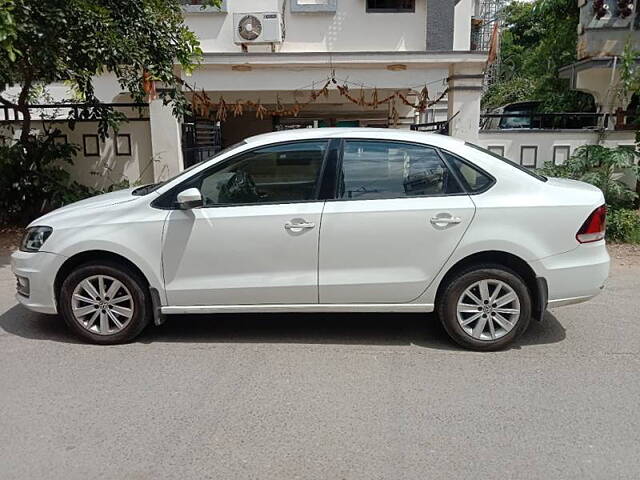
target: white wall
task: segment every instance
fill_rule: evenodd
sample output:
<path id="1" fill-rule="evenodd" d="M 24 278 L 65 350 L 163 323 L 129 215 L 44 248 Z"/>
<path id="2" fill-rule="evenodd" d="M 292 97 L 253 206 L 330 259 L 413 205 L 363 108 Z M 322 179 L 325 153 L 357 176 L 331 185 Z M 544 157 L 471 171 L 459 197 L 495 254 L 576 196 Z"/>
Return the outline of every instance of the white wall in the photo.
<path id="1" fill-rule="evenodd" d="M 291 13 L 288 1 L 286 6 L 284 20 L 286 35 L 285 41 L 276 48 L 282 52 L 396 51 L 423 51 L 426 47 L 426 0 L 416 0 L 415 13 L 366 13 L 366 2 L 362 0 L 342 0 L 337 2 L 337 11 L 330 13 Z M 282 12 L 282 0 L 234 0 L 228 2 L 228 13 L 185 13 L 186 23 L 200 38 L 204 52 L 241 52 L 241 47 L 233 43 L 233 13 L 264 12 Z M 270 46 L 250 46 L 250 52 L 270 51 Z"/>
<path id="2" fill-rule="evenodd" d="M 130 102 L 130 97 L 122 92 L 114 74 L 104 74 L 93 78 L 94 86 L 97 98 L 101 101 L 106 103 L 123 102 Z M 45 104 L 73 100 L 73 94 L 69 87 L 62 83 L 53 83 L 46 87 L 47 98 L 38 99 L 38 102 Z M 14 100 L 19 94 L 20 89 L 17 87 L 12 87 L 3 92 L 3 96 Z"/>
<path id="3" fill-rule="evenodd" d="M 581 130 L 559 130 L 555 131 L 547 130 L 534 131 L 498 130 L 485 131 L 481 130 L 479 136 L 479 144 L 485 148 L 494 147 L 503 147 L 505 156 L 516 163 L 521 163 L 521 146 L 537 146 L 537 158 L 536 167 L 542 167 L 546 161 L 554 161 L 554 147 L 569 147 L 569 152 L 571 156 L 578 147 L 589 144 L 598 144 L 599 136 L 597 132 Z M 602 144 L 606 146 L 634 145 L 635 131 L 613 131 L 608 133 Z M 558 149 L 558 155 L 562 149 Z"/>
<path id="4" fill-rule="evenodd" d="M 95 135 L 97 130 L 97 122 L 78 122 L 74 130 L 70 130 L 65 122 L 56 123 L 55 127 L 67 136 L 67 142 L 78 145 L 80 149 L 75 158 L 72 167 L 65 164 L 65 168 L 70 174 L 72 179 L 84 185 L 102 189 L 126 179 L 131 182 L 148 183 L 152 182 L 154 178 L 154 163 L 152 159 L 150 132 L 148 121 L 136 121 L 122 124 L 118 134 L 130 134 L 131 146 L 131 155 L 116 155 L 113 134 L 104 141 L 99 141 L 99 156 L 85 156 L 83 149 L 83 134 Z M 8 127 L 4 126 L 0 128 L 0 134 L 7 136 Z M 41 128 L 40 122 L 35 122 L 33 128 L 37 131 Z M 20 132 L 16 131 L 12 137 L 16 139 Z"/>
<path id="5" fill-rule="evenodd" d="M 470 50 L 471 36 L 471 18 L 474 12 L 475 4 L 475 0 L 461 0 L 455 5 L 454 28 L 454 42 L 453 49 L 466 51 Z"/>

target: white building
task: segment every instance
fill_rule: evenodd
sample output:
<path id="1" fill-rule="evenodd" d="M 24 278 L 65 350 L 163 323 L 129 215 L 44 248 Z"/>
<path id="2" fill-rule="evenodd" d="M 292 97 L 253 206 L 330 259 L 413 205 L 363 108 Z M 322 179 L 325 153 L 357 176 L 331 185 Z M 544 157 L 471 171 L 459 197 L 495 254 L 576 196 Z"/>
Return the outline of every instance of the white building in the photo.
<path id="1" fill-rule="evenodd" d="M 172 175 L 202 155 L 251 135 L 276 129 L 315 126 L 384 126 L 407 129 L 411 124 L 453 118 L 450 125 L 451 135 L 477 141 L 482 77 L 487 53 L 471 51 L 471 31 L 475 0 L 242 0 L 226 0 L 221 9 L 203 8 L 194 1 L 184 7 L 186 24 L 199 36 L 204 54 L 203 64 L 185 81 L 217 103 L 222 99 L 228 106 L 224 120 L 214 109 L 210 118 L 186 119 L 184 123 L 174 118 L 169 109 L 156 100 L 140 113 L 134 108 L 120 108 L 135 120 L 122 125 L 119 136 L 101 143 L 95 136 L 95 123 L 80 124 L 60 140 L 80 144 L 81 151 L 73 169 L 75 177 L 88 184 L 103 186 L 125 177 L 132 181 L 154 181 Z M 111 77 L 98 78 L 96 89 L 102 101 L 109 103 L 130 102 L 129 98 Z M 354 104 L 335 87 L 347 85 L 351 96 L 369 103 L 399 92 L 404 96 L 377 107 Z M 417 103 L 424 86 L 432 100 L 448 93 L 422 114 L 409 105 Z M 300 108 L 312 92 L 322 88 L 330 77 L 337 78 L 327 94 Z M 257 31 L 253 22 L 245 39 L 239 35 L 240 21 L 246 29 L 248 14 L 260 21 L 260 31 L 255 40 L 251 39 Z M 256 112 L 255 104 L 285 113 L 261 117 Z M 232 108 L 238 101 L 255 105 L 236 117 Z M 64 87 L 60 87 L 54 94 L 65 97 Z"/>

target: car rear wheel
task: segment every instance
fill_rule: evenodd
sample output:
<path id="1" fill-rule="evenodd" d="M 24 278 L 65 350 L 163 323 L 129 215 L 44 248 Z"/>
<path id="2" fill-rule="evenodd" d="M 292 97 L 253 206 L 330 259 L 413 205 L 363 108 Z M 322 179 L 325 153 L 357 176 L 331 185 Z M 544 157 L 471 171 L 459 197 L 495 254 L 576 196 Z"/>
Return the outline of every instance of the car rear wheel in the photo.
<path id="1" fill-rule="evenodd" d="M 130 341 L 140 334 L 150 320 L 151 312 L 150 298 L 144 282 L 136 273 L 122 265 L 106 264 L 88 264 L 82 265 L 72 272 L 63 282 L 60 293 L 60 311 L 70 328 L 85 339 L 97 344 L 116 344 Z"/>
<path id="2" fill-rule="evenodd" d="M 454 341 L 466 348 L 484 351 L 498 350 L 509 345 L 525 331 L 530 320 L 532 303 L 529 290 L 522 278 L 516 272 L 501 266 L 488 264 L 475 266 L 458 273 L 444 290 L 441 300 L 438 304 L 438 315 L 445 329 Z"/>

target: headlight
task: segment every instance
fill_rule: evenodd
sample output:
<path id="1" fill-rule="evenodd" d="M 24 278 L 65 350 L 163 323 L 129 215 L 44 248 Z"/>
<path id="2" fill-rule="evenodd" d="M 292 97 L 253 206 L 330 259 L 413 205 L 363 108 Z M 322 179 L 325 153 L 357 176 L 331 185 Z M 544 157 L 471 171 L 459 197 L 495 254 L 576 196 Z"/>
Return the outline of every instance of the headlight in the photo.
<path id="1" fill-rule="evenodd" d="M 28 252 L 38 252 L 44 243 L 51 234 L 53 228 L 45 226 L 36 226 L 28 228 L 23 238 L 20 246 L 20 250 Z"/>

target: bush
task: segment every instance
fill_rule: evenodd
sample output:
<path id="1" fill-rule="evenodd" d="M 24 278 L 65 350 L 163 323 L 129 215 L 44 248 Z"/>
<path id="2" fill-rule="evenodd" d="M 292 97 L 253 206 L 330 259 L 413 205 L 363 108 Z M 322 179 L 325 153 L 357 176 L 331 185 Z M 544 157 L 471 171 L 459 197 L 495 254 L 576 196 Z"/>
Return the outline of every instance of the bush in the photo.
<path id="1" fill-rule="evenodd" d="M 632 148 L 626 147 L 609 148 L 599 145 L 587 145 L 578 148 L 572 157 L 562 165 L 558 166 L 548 162 L 538 171 L 545 176 L 569 178 L 586 182 L 598 187 L 602 190 L 607 204 L 613 209 L 632 208 L 638 196 L 636 192 L 617 179 L 617 174 L 623 170 L 632 171 L 636 179 L 640 179 L 640 168 L 636 163 L 636 153 Z"/>
<path id="2" fill-rule="evenodd" d="M 638 210 L 624 209 L 610 210 L 607 216 L 607 237 L 610 241 L 629 243 L 640 244 L 640 216 Z"/>
<path id="3" fill-rule="evenodd" d="M 26 144 L 16 143 L 9 145 L 0 145 L 0 225 L 24 225 L 43 214 L 62 206 L 103 192 L 82 185 L 72 180 L 64 167 L 73 164 L 73 158 L 79 149 L 78 145 L 55 143 L 54 138 L 59 132 L 51 131 L 38 136 L 31 136 Z"/>

